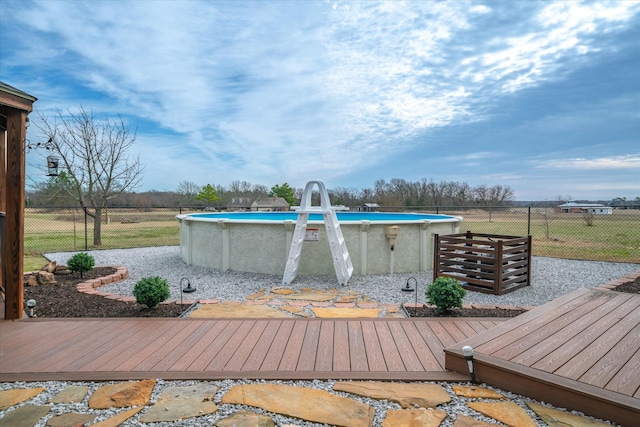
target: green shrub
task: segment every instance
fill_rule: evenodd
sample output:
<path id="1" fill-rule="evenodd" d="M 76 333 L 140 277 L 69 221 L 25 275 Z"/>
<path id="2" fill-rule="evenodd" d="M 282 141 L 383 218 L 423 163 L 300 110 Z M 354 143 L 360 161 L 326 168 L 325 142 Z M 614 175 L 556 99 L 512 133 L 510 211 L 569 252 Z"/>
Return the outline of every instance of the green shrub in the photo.
<path id="1" fill-rule="evenodd" d="M 438 277 L 432 284 L 427 287 L 425 294 L 427 302 L 436 306 L 439 313 L 444 314 L 454 307 L 462 308 L 462 299 L 466 294 L 465 290 L 456 279 L 448 277 Z"/>
<path id="2" fill-rule="evenodd" d="M 70 258 L 67 263 L 67 267 L 73 272 L 79 272 L 82 279 L 83 273 L 89 271 L 94 267 L 95 263 L 95 259 L 90 255 L 86 253 L 77 253 Z"/>
<path id="3" fill-rule="evenodd" d="M 134 287 L 133 292 L 137 303 L 145 305 L 152 308 L 169 298 L 170 294 L 169 286 L 167 280 L 157 276 L 144 278 L 138 281 Z"/>

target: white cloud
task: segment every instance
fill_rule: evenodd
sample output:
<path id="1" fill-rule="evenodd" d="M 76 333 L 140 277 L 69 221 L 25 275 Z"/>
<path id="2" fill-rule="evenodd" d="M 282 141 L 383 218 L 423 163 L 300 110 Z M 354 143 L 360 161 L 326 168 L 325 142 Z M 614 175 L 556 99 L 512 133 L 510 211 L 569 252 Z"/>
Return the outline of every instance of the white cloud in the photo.
<path id="1" fill-rule="evenodd" d="M 630 155 L 624 155 L 608 157 L 592 158 L 582 158 L 554 159 L 537 162 L 537 167 L 542 168 L 565 169 L 582 169 L 586 170 L 619 169 L 637 169 L 640 178 L 640 154 L 632 154 Z"/>

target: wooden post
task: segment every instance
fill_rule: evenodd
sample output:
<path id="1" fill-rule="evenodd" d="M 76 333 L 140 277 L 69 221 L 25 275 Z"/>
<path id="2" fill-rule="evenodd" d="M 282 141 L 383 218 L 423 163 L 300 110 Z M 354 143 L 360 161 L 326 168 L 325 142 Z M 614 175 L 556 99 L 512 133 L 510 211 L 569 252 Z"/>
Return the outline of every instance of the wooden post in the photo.
<path id="1" fill-rule="evenodd" d="M 25 154 L 26 127 L 25 127 L 27 112 L 13 109 L 8 112 L 7 119 L 7 139 L 5 184 L 3 190 L 3 194 L 6 210 L 6 233 L 5 252 L 3 262 L 5 276 L 5 320 L 19 319 L 24 311 L 23 280 L 24 232 L 24 212 Z"/>
<path id="2" fill-rule="evenodd" d="M 439 234 L 435 233 L 434 234 L 434 238 L 433 261 L 433 280 L 434 282 L 437 278 L 439 273 L 439 266 L 440 260 L 439 262 L 440 254 L 440 241 Z"/>
<path id="3" fill-rule="evenodd" d="M 494 255 L 495 255 L 494 264 L 495 268 L 494 273 L 494 287 L 497 287 L 497 295 L 502 295 L 503 275 L 503 241 L 499 240 L 496 245 Z"/>

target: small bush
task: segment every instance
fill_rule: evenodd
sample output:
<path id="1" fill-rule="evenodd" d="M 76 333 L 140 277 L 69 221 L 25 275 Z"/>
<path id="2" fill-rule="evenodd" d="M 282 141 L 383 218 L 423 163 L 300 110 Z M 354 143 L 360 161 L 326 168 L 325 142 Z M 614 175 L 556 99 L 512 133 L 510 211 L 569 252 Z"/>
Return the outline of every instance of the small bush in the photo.
<path id="1" fill-rule="evenodd" d="M 89 271 L 94 267 L 95 263 L 95 259 L 90 255 L 86 253 L 77 253 L 70 258 L 67 263 L 67 267 L 73 272 L 79 272 L 82 279 L 83 273 Z"/>
<path id="2" fill-rule="evenodd" d="M 463 298 L 466 294 L 465 290 L 456 279 L 447 277 L 438 277 L 432 284 L 427 287 L 425 294 L 427 302 L 436 306 L 439 313 L 443 314 L 449 311 L 451 308 L 456 307 L 461 308 Z"/>
<path id="3" fill-rule="evenodd" d="M 150 308 L 152 308 L 169 298 L 170 294 L 169 286 L 167 280 L 157 276 L 144 278 L 138 281 L 134 287 L 133 292 L 137 303 L 145 305 Z"/>

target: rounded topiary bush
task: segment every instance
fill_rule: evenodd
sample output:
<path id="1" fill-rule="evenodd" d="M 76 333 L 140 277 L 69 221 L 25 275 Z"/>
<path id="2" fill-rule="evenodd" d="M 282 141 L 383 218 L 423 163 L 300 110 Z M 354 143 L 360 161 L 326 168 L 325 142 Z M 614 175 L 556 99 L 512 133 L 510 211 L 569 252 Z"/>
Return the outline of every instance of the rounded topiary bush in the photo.
<path id="1" fill-rule="evenodd" d="M 456 307 L 461 308 L 463 298 L 466 294 L 465 290 L 456 279 L 448 277 L 438 277 L 432 284 L 427 287 L 425 294 L 427 302 L 436 306 L 439 313 L 447 313 L 451 308 Z"/>
<path id="2" fill-rule="evenodd" d="M 138 281 L 134 287 L 133 294 L 137 303 L 145 305 L 152 308 L 169 298 L 170 294 L 169 286 L 167 280 L 164 279 L 158 276 L 144 278 Z"/>
<path id="3" fill-rule="evenodd" d="M 73 255 L 67 262 L 67 267 L 73 272 L 79 272 L 82 279 L 83 273 L 89 271 L 94 267 L 95 263 L 95 259 L 90 255 L 86 253 L 80 253 Z"/>

